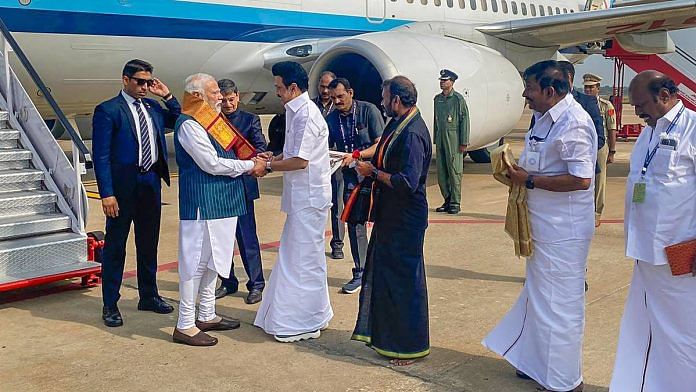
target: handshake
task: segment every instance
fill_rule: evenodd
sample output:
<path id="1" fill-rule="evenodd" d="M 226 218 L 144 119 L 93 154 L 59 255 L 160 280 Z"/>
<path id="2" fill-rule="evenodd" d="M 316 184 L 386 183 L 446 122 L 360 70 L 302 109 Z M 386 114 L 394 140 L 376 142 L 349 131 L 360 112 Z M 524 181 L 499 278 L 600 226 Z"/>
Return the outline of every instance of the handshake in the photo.
<path id="1" fill-rule="evenodd" d="M 251 159 L 254 163 L 254 167 L 247 173 L 257 178 L 264 177 L 267 173 L 266 166 L 267 162 L 273 160 L 273 153 L 269 151 L 260 153 L 255 157 Z"/>

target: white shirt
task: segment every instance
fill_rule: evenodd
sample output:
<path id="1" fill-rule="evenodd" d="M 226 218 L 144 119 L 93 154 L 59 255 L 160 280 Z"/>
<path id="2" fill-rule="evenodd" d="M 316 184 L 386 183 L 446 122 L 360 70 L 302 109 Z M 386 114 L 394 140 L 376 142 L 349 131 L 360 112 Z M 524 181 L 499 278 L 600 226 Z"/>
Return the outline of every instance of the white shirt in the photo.
<path id="1" fill-rule="evenodd" d="M 138 141 L 138 162 L 141 167 L 142 165 L 142 147 L 140 124 L 139 116 L 136 107 L 136 99 L 126 93 L 122 89 L 121 94 L 126 101 L 134 119 L 135 131 Z M 152 155 L 152 163 L 157 162 L 158 156 L 158 151 L 156 143 L 156 138 L 155 131 L 151 117 L 146 107 L 146 103 L 142 100 L 141 107 L 148 127 L 150 147 Z"/>
<path id="2" fill-rule="evenodd" d="M 331 194 L 329 154 L 328 145 L 328 127 L 320 110 L 310 99 L 306 92 L 286 104 L 286 132 L 283 153 L 283 159 L 298 157 L 309 162 L 305 169 L 285 172 L 283 176 L 283 190 L 281 202 L 281 210 L 288 214 L 306 208 L 326 209 L 331 207 Z"/>
<path id="3" fill-rule="evenodd" d="M 597 155 L 597 138 L 595 129 L 591 118 L 569 92 L 566 97 L 545 113 L 534 112 L 535 124 L 525 137 L 525 147 L 520 157 L 520 165 L 532 175 L 555 176 L 568 174 L 581 178 L 591 178 L 594 185 L 595 166 Z M 594 188 L 592 184 L 589 189 L 566 192 L 553 192 L 536 188 L 528 191 L 528 209 L 530 216 L 533 241 L 550 243 L 575 239 L 591 239 L 594 232 Z M 535 151 L 539 153 L 539 167 L 533 166 L 528 158 Z M 537 142 L 530 140 L 532 135 L 546 140 Z"/>
<path id="4" fill-rule="evenodd" d="M 684 105 L 680 102 L 657 122 L 655 128 L 648 126 L 644 128 L 637 140 L 631 155 L 625 200 L 626 256 L 655 265 L 667 264 L 664 247 L 696 238 L 696 113 L 686 108 L 668 135 L 666 131 Z M 641 180 L 641 173 L 647 153 L 664 139 L 673 139 L 677 141 L 676 151 L 660 144 L 647 170 L 644 180 L 646 184 L 645 201 L 641 203 L 632 203 L 634 184 Z"/>
<path id="5" fill-rule="evenodd" d="M 254 162 L 250 160 L 246 161 L 219 157 L 204 128 L 197 122 L 193 120 L 187 120 L 182 123 L 178 133 L 178 139 L 181 145 L 184 149 L 193 159 L 198 166 L 204 171 L 210 174 L 215 175 L 235 177 L 246 173 L 254 168 Z"/>

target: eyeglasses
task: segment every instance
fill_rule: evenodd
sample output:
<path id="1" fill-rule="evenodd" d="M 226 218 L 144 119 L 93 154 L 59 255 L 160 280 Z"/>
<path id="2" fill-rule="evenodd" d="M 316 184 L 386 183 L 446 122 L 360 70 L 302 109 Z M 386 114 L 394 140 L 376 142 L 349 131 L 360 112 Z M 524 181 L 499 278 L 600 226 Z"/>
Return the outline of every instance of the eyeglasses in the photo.
<path id="1" fill-rule="evenodd" d="M 142 86 L 145 84 L 147 84 L 149 86 L 153 86 L 155 81 L 154 79 L 146 79 L 134 77 L 129 77 L 129 79 L 135 80 L 138 86 Z"/>

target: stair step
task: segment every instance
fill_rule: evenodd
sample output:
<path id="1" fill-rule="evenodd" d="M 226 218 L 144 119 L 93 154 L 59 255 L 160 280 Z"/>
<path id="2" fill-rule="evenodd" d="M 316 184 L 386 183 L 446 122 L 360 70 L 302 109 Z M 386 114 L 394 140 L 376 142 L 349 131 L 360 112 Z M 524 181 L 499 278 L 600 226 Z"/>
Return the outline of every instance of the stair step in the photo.
<path id="1" fill-rule="evenodd" d="M 0 129 L 0 140 L 19 140 L 20 134 L 18 130 L 10 129 Z"/>
<path id="2" fill-rule="evenodd" d="M 13 238 L 25 237 L 35 235 L 40 235 L 62 231 L 70 229 L 70 217 L 61 213 L 48 213 L 46 214 L 40 214 L 4 217 L 0 218 L 0 241 Z"/>
<path id="3" fill-rule="evenodd" d="M 6 149 L 4 150 L 13 149 L 17 149 L 19 146 L 18 140 L 1 140 L 0 138 L 0 149 Z"/>
<path id="4" fill-rule="evenodd" d="M 42 182 L 44 178 L 43 172 L 35 169 L 12 169 L 10 170 L 0 170 L 0 192 L 8 192 L 28 190 L 38 190 L 42 188 Z"/>
<path id="5" fill-rule="evenodd" d="M 70 232 L 66 232 L 0 241 L 0 281 L 16 279 L 29 275 L 33 272 L 42 271 L 59 268 L 67 264 L 73 264 L 86 261 L 87 255 L 87 245 L 86 236 Z"/>
<path id="6" fill-rule="evenodd" d="M 19 145 L 19 138 L 20 136 L 19 131 L 11 129 L 0 129 L 0 149 L 18 149 Z"/>
<path id="7" fill-rule="evenodd" d="M 14 216 L 41 213 L 48 213 L 55 212 L 56 195 L 53 192 L 41 190 L 36 191 L 21 191 L 0 193 L 0 217 Z"/>
<path id="8" fill-rule="evenodd" d="M 28 150 L 13 148 L 15 149 L 0 149 L 0 170 L 14 169 L 29 168 L 32 156 L 32 152 Z"/>
<path id="9" fill-rule="evenodd" d="M 6 150 L 0 150 L 0 162 L 16 161 L 25 160 L 29 160 L 33 157 L 31 151 L 23 149 L 8 149 Z"/>

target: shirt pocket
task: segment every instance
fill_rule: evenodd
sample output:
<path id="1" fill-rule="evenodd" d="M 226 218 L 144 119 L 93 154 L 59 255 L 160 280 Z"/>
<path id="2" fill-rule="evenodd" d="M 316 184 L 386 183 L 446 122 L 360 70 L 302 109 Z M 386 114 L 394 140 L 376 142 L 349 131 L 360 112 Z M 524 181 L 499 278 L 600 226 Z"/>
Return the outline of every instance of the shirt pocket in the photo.
<path id="1" fill-rule="evenodd" d="M 658 148 L 649 166 L 649 171 L 651 171 L 655 178 L 662 181 L 671 179 L 674 174 L 673 172 L 674 162 L 677 158 L 677 151 L 665 148 Z"/>
<path id="2" fill-rule="evenodd" d="M 355 143 L 357 147 L 364 148 L 369 147 L 372 143 L 368 129 L 369 128 L 359 125 L 359 127 L 357 131 L 356 143 Z"/>

